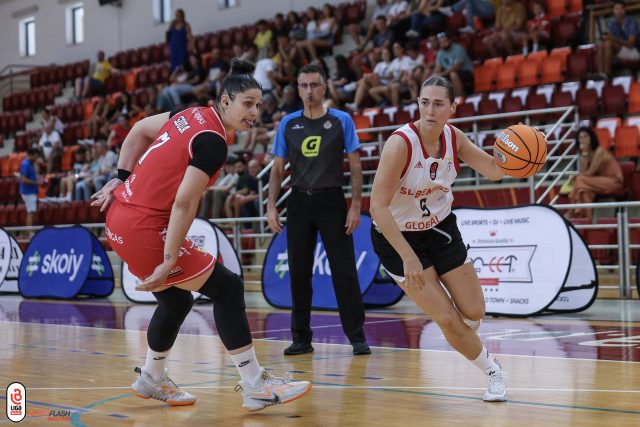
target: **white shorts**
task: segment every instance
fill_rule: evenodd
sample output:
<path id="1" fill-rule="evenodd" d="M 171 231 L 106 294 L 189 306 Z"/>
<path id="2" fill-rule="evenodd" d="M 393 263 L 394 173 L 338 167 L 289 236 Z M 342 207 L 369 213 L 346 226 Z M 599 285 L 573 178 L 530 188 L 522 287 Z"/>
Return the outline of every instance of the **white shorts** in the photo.
<path id="1" fill-rule="evenodd" d="M 21 194 L 21 196 L 26 206 L 26 211 L 29 213 L 33 213 L 37 212 L 37 194 L 32 194 L 24 195 L 26 194 Z"/>
<path id="2" fill-rule="evenodd" d="M 634 48 L 630 48 L 623 45 L 617 55 L 617 59 L 623 60 L 634 61 L 640 59 L 640 53 L 637 48 L 633 47 Z"/>

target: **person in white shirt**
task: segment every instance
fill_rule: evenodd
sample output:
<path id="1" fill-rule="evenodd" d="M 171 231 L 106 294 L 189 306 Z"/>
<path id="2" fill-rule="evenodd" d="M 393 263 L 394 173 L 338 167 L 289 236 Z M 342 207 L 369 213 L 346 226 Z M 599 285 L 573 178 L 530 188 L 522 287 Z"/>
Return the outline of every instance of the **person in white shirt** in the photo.
<path id="1" fill-rule="evenodd" d="M 376 0 L 377 5 L 372 14 L 371 19 L 367 25 L 363 22 L 349 24 L 348 29 L 350 34 L 358 49 L 362 49 L 371 39 L 374 35 L 376 31 L 375 23 L 377 18 L 380 16 L 386 17 L 389 13 L 390 5 L 387 0 Z M 365 35 L 365 40 L 361 43 L 360 35 Z M 367 0 L 361 0 L 359 2 L 367 3 Z"/>
<path id="2" fill-rule="evenodd" d="M 229 157 L 225 163 L 224 168 L 224 176 L 218 179 L 214 185 L 204 192 L 199 215 L 200 217 L 209 218 L 220 218 L 226 198 L 233 192 L 238 181 L 239 176 L 236 172 L 236 165 L 237 159 Z M 212 207 L 212 213 L 208 211 Z"/>
<path id="3" fill-rule="evenodd" d="M 329 4 L 325 4 L 322 9 L 322 19 L 318 19 L 315 10 L 311 7 L 307 13 L 310 19 L 307 25 L 307 39 L 298 41 L 298 46 L 301 50 L 301 53 L 306 56 L 307 51 L 311 60 L 317 59 L 317 49 L 328 49 L 332 47 L 334 43 L 334 34 L 337 27 L 337 23 L 333 7 Z"/>
<path id="4" fill-rule="evenodd" d="M 38 144 L 42 150 L 47 167 L 47 173 L 51 173 L 58 168 L 61 158 L 63 149 L 62 146 L 62 141 L 59 133 L 54 128 L 52 122 L 46 122 L 44 126 L 42 134 Z"/>
<path id="5" fill-rule="evenodd" d="M 397 42 L 393 46 L 393 52 L 395 57 L 391 63 L 392 80 L 387 84 L 383 83 L 370 89 L 369 94 L 376 102 L 382 106 L 389 100 L 393 106 L 398 106 L 400 102 L 399 90 L 392 91 L 391 89 L 393 85 L 400 82 L 403 75 L 410 73 L 414 67 L 414 62 L 411 57 L 405 54 L 403 46 Z"/>
<path id="6" fill-rule="evenodd" d="M 506 373 L 483 345 L 476 331 L 485 312 L 484 296 L 474 266 L 467 258 L 467 249 L 457 225 L 455 214 L 451 212 L 453 197 L 451 188 L 462 162 L 492 180 L 499 181 L 504 175 L 495 159 L 472 142 L 463 132 L 446 123 L 455 111 L 453 83 L 440 76 L 432 76 L 423 83 L 418 100 L 420 117 L 395 131 L 385 143 L 372 188 L 370 212 L 373 220 L 371 239 L 382 266 L 411 299 L 440 327 L 448 343 L 487 375 L 488 385 L 483 401 L 507 401 Z"/>
<path id="7" fill-rule="evenodd" d="M 375 66 L 372 73 L 365 73 L 361 79 L 357 83 L 356 92 L 354 96 L 354 102 L 344 104 L 351 110 L 358 111 L 367 94 L 370 92 L 371 88 L 389 83 L 393 77 L 392 58 L 391 50 L 385 47 L 380 50 L 381 59 Z"/>

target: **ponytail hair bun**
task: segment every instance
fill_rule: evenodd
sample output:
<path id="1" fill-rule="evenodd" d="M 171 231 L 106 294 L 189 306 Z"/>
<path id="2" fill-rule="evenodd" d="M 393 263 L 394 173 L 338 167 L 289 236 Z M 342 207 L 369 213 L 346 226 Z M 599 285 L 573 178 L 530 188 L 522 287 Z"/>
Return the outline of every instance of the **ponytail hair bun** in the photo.
<path id="1" fill-rule="evenodd" d="M 255 69 L 255 65 L 248 61 L 242 60 L 235 57 L 232 61 L 231 66 L 230 75 L 247 74 L 252 75 Z"/>

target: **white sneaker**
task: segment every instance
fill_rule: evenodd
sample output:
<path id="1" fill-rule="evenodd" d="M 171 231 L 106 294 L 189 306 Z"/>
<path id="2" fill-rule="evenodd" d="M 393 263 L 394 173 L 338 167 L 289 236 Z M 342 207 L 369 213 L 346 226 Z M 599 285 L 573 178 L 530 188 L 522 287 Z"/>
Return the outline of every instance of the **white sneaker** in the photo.
<path id="1" fill-rule="evenodd" d="M 466 25 L 468 26 L 463 27 L 458 30 L 461 33 L 475 33 L 476 31 L 473 27 Z"/>
<path id="2" fill-rule="evenodd" d="M 497 371 L 491 372 L 488 376 L 488 386 L 487 390 L 484 395 L 483 400 L 489 402 L 502 402 L 507 401 L 507 390 L 506 385 L 507 373 L 503 370 L 501 366 L 497 360 L 494 362 L 501 368 Z"/>
<path id="3" fill-rule="evenodd" d="M 312 388 L 311 383 L 307 381 L 292 381 L 288 373 L 283 377 L 276 377 L 269 373 L 262 367 L 257 384 L 251 385 L 241 380 L 235 390 L 242 390 L 244 401 L 242 406 L 251 412 L 260 410 L 269 406 L 291 402 L 306 395 Z"/>
<path id="4" fill-rule="evenodd" d="M 441 13 L 446 16 L 449 17 L 453 16 L 454 13 L 451 7 L 447 6 L 443 7 L 441 7 L 438 9 L 440 13 Z"/>
<path id="5" fill-rule="evenodd" d="M 411 38 L 417 38 L 421 35 L 415 30 L 411 29 L 405 33 L 406 37 Z"/>
<path id="6" fill-rule="evenodd" d="M 180 390 L 178 386 L 169 378 L 166 369 L 162 377 L 159 381 L 154 381 L 152 377 L 145 371 L 136 366 L 135 371 L 140 374 L 136 381 L 132 384 L 133 394 L 140 398 L 145 399 L 151 398 L 165 402 L 170 405 L 177 406 L 192 405 L 197 401 L 196 397 L 187 392 Z"/>

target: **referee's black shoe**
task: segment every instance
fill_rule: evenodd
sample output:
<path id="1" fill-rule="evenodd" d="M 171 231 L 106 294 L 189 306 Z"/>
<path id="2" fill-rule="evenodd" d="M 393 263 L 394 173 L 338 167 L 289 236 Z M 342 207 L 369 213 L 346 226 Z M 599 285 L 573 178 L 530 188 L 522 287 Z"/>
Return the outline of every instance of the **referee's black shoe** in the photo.
<path id="1" fill-rule="evenodd" d="M 366 355 L 371 354 L 371 350 L 369 346 L 366 342 L 355 342 L 357 343 L 352 343 L 353 350 L 353 354 L 356 355 Z"/>
<path id="2" fill-rule="evenodd" d="M 315 352 L 313 348 L 310 343 L 293 342 L 291 345 L 284 350 L 284 355 L 298 355 Z"/>

